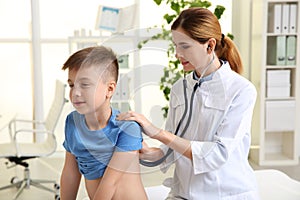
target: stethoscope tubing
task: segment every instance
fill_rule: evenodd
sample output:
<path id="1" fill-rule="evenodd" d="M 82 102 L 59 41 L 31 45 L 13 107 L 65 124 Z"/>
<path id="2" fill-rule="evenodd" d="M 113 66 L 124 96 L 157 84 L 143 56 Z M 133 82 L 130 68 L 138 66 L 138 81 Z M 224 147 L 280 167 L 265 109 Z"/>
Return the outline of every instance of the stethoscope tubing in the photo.
<path id="1" fill-rule="evenodd" d="M 183 114 L 177 126 L 174 134 L 177 135 L 182 123 L 186 116 L 188 108 L 189 108 L 189 112 L 188 119 L 182 132 L 179 136 L 179 137 L 183 137 L 185 134 L 187 129 L 190 124 L 191 121 L 193 104 L 195 92 L 196 92 L 197 88 L 199 88 L 202 82 L 201 81 L 204 75 L 213 62 L 215 58 L 215 55 L 213 51 L 213 57 L 206 67 L 204 69 L 198 82 L 194 85 L 193 91 L 191 95 L 190 102 L 190 108 L 188 107 L 187 90 L 187 82 L 185 77 L 184 75 L 183 84 L 184 95 L 185 105 L 185 109 Z M 141 160 L 140 158 L 140 164 L 141 164 L 148 167 L 154 167 L 159 165 L 166 160 L 166 159 L 173 151 L 173 149 L 169 148 L 166 154 L 161 158 L 155 161 L 149 161 Z"/>
<path id="2" fill-rule="evenodd" d="M 185 119 L 187 112 L 188 108 L 187 89 L 186 91 L 187 86 L 187 82 L 185 78 L 183 80 L 184 97 L 185 103 L 185 107 L 184 112 L 177 126 L 174 134 L 177 135 L 180 128 L 184 119 Z M 141 160 L 140 158 L 140 164 L 141 164 L 148 167 L 154 167 L 159 165 L 166 160 L 166 159 L 173 151 L 173 149 L 169 148 L 166 154 L 161 158 L 155 161 L 149 161 Z M 190 103 L 190 107 L 189 112 L 188 119 L 182 132 L 179 136 L 179 137 L 183 137 L 184 136 L 189 125 L 191 120 L 192 113 L 192 109 L 194 98 L 195 93 L 198 87 L 199 87 L 199 83 L 196 83 L 194 87 L 193 92 L 191 96 Z"/>

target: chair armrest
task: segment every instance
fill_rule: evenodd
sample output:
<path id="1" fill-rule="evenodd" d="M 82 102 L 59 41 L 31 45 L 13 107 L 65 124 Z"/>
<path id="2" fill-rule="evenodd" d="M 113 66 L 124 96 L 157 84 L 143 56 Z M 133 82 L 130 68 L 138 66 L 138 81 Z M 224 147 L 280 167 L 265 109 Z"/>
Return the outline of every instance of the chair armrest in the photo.
<path id="1" fill-rule="evenodd" d="M 9 123 L 9 133 L 11 137 L 11 139 L 13 139 L 15 135 L 18 130 L 18 126 L 20 126 L 20 124 L 32 124 L 32 126 L 37 125 L 43 125 L 46 123 L 42 121 L 33 120 L 19 119 L 12 119 Z"/>
<path id="2" fill-rule="evenodd" d="M 9 126 L 12 126 L 12 124 L 16 126 L 17 124 L 17 122 L 27 123 L 36 124 L 44 124 L 44 121 L 33 120 L 19 119 L 13 119 L 9 122 Z"/>
<path id="3" fill-rule="evenodd" d="M 53 135 L 53 132 L 52 131 L 37 129 L 20 129 L 16 131 L 13 139 L 16 141 L 17 141 L 17 135 L 24 133 L 30 133 L 34 134 L 39 133 L 49 134 Z"/>
<path id="4" fill-rule="evenodd" d="M 16 150 L 17 156 L 22 156 L 22 153 L 20 149 L 20 144 L 23 142 L 19 143 L 18 140 L 18 135 L 27 134 L 27 133 L 36 134 L 47 134 L 49 138 L 50 136 L 55 142 L 56 138 L 52 131 L 45 130 L 39 129 L 20 129 L 16 131 L 13 139 L 13 142 L 15 146 Z M 33 145 L 35 144 L 33 143 L 32 143 Z"/>

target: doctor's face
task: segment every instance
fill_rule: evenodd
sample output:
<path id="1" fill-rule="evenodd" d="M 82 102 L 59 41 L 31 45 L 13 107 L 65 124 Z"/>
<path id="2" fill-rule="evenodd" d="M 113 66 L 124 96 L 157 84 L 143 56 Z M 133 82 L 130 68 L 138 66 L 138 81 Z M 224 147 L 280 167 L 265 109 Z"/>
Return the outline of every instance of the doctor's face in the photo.
<path id="1" fill-rule="evenodd" d="M 207 51 L 208 43 L 202 44 L 188 36 L 184 31 L 183 29 L 179 28 L 175 30 L 172 30 L 172 39 L 176 49 L 176 54 L 177 60 L 178 58 L 181 64 L 182 64 L 185 71 L 197 70 L 202 71 L 205 67 L 209 61 L 210 57 Z"/>

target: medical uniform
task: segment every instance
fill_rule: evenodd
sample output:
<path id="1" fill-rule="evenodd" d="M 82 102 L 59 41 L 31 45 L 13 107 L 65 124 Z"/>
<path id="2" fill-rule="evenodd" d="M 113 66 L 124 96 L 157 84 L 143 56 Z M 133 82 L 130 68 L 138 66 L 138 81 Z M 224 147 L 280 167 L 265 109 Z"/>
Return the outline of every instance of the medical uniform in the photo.
<path id="1" fill-rule="evenodd" d="M 174 152 L 169 156 L 164 165 L 163 171 L 174 162 L 175 164 L 175 170 L 171 185 L 171 190 L 168 199 L 209 200 L 259 200 L 255 176 L 252 169 L 247 160 L 251 141 L 251 126 L 252 116 L 257 94 L 256 90 L 252 83 L 232 70 L 231 69 L 228 62 L 224 61 L 221 66 L 211 77 L 211 80 L 204 81 L 196 91 L 193 104 L 191 121 L 185 134 L 183 137 L 191 141 L 192 157 L 192 161 L 179 153 Z M 174 133 L 178 123 L 182 116 L 185 106 L 183 87 L 183 80 L 181 79 L 174 84 L 172 88 L 168 118 L 166 124 L 166 130 Z M 187 93 L 189 104 L 194 85 L 198 82 L 193 77 L 193 72 L 187 75 Z M 187 114 L 178 133 L 180 134 L 186 123 L 189 114 Z"/>

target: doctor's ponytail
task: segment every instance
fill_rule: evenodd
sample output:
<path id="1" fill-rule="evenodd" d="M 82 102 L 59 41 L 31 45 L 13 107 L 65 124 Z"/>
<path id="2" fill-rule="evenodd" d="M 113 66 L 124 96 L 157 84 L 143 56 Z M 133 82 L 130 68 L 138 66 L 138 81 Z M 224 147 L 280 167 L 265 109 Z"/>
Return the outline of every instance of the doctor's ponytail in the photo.
<path id="1" fill-rule="evenodd" d="M 221 42 L 221 44 L 217 44 L 215 51 L 219 59 L 223 60 L 227 60 L 229 62 L 231 69 L 240 74 L 243 72 L 243 66 L 239 51 L 233 42 L 229 37 L 225 36 L 224 35 L 224 39 Z"/>

